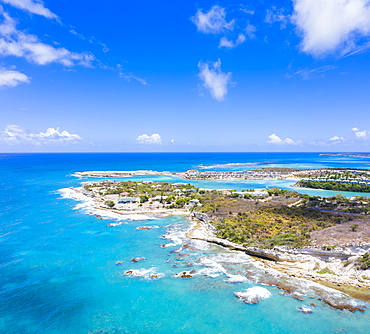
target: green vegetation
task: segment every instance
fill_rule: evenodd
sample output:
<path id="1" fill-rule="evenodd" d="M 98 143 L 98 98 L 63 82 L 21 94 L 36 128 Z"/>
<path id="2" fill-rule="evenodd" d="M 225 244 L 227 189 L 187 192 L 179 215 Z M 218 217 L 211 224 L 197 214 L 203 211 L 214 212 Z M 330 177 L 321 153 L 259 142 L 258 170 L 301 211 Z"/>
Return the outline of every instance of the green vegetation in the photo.
<path id="1" fill-rule="evenodd" d="M 357 192 L 370 192 L 370 172 L 366 170 L 351 169 L 351 170 L 340 168 L 335 169 L 330 169 L 316 170 L 310 175 L 301 175 L 304 179 L 296 183 L 296 187 L 303 187 L 319 189 L 330 190 L 346 191 Z"/>
<path id="2" fill-rule="evenodd" d="M 370 268 L 370 253 L 368 252 L 364 254 L 359 260 L 358 268 L 364 270 L 365 270 Z"/>
<path id="3" fill-rule="evenodd" d="M 321 270 L 317 271 L 318 274 L 327 274 L 336 275 L 336 273 L 335 273 L 328 268 L 327 267 Z"/>
<path id="4" fill-rule="evenodd" d="M 142 195 L 141 197 L 140 195 L 140 203 L 144 203 L 148 201 L 149 199 L 150 198 L 146 195 Z"/>
<path id="5" fill-rule="evenodd" d="M 345 267 L 349 266 L 352 262 L 348 260 L 344 263 L 344 267 Z"/>
<path id="6" fill-rule="evenodd" d="M 151 182 L 139 182 L 127 181 L 123 182 L 111 181 L 102 181 L 104 182 L 99 182 L 83 185 L 84 190 L 100 196 L 113 195 L 119 195 L 120 198 L 123 197 L 139 198 L 140 204 L 147 203 L 151 205 L 155 203 L 161 203 L 163 207 L 176 208 L 184 208 L 185 205 L 188 205 L 191 199 L 200 199 L 199 190 L 190 184 L 186 183 Z M 104 203 L 112 208 L 115 205 L 114 201 L 109 200 Z"/>
<path id="7" fill-rule="evenodd" d="M 359 226 L 358 224 L 354 224 L 350 226 L 351 231 L 355 232 Z"/>
<path id="8" fill-rule="evenodd" d="M 295 186 L 318 189 L 331 190 L 343 191 L 356 192 L 370 192 L 370 185 L 366 184 L 348 183 L 341 183 L 333 181 L 323 182 L 301 180 L 301 181 L 297 182 Z"/>
<path id="9" fill-rule="evenodd" d="M 186 183 L 150 182 L 131 182 L 104 181 L 99 183 L 93 183 L 83 186 L 85 190 L 90 191 L 93 195 L 102 194 L 102 199 L 106 195 L 117 194 L 116 198 L 131 197 L 140 199 L 140 207 L 144 209 L 150 209 L 154 206 L 163 208 L 174 209 L 184 208 L 207 214 L 211 222 L 217 229 L 217 236 L 243 245 L 270 248 L 281 245 L 300 247 L 311 244 L 311 232 L 353 220 L 353 216 L 349 214 L 343 214 L 339 211 L 358 210 L 364 212 L 370 209 L 368 199 L 364 197 L 356 197 L 355 201 L 339 195 L 328 198 L 315 197 L 283 189 L 268 189 L 256 196 L 254 191 L 216 190 L 204 191 Z M 108 200 L 104 203 L 110 207 L 116 205 L 114 201 Z M 358 228 L 358 224 L 354 224 L 349 228 L 354 231 Z M 190 205 L 190 200 L 197 200 Z M 328 212 L 324 210 L 333 210 L 333 212 Z"/>
<path id="10" fill-rule="evenodd" d="M 214 225 L 218 230 L 217 235 L 218 237 L 230 240 L 230 241 L 248 246 L 256 246 L 264 248 L 270 248 L 279 245 L 287 245 L 297 247 L 301 247 L 310 244 L 310 232 L 348 221 L 348 216 L 331 213 L 308 208 L 294 208 L 282 205 L 277 207 L 263 209 L 241 213 L 224 218 L 218 221 L 214 221 Z"/>
<path id="11" fill-rule="evenodd" d="M 109 200 L 108 200 L 104 202 L 107 206 L 111 208 L 115 206 L 115 203 L 113 201 Z"/>

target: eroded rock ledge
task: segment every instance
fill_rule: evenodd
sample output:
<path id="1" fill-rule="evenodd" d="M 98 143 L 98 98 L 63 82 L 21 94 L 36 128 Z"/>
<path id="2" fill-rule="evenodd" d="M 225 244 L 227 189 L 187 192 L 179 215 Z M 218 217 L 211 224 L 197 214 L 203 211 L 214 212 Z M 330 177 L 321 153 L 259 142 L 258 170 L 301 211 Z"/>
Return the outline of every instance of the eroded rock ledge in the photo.
<path id="1" fill-rule="evenodd" d="M 321 283 L 326 282 L 342 291 L 350 293 L 345 287 L 353 287 L 362 288 L 362 295 L 355 298 L 370 301 L 370 270 L 358 270 L 352 262 L 367 251 L 359 249 L 354 250 L 344 247 L 337 247 L 330 251 L 324 251 L 316 247 L 309 247 L 303 250 L 280 247 L 276 247 L 273 249 L 262 249 L 254 247 L 247 247 L 219 238 L 215 236 L 215 229 L 209 222 L 205 214 L 200 215 L 195 213 L 192 216 L 194 224 L 187 233 L 188 238 L 203 240 L 223 246 L 233 250 L 237 250 L 242 251 L 249 255 L 260 258 L 266 267 L 277 270 L 287 275 L 299 278 L 302 278 Z"/>

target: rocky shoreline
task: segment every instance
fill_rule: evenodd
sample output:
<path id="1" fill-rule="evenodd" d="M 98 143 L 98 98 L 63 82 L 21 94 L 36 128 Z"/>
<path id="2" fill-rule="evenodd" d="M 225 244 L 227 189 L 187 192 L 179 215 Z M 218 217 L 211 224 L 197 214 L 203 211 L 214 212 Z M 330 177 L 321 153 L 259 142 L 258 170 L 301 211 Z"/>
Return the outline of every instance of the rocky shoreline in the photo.
<path id="1" fill-rule="evenodd" d="M 370 274 L 369 270 L 357 270 L 353 264 L 347 264 L 343 260 L 330 255 L 334 253 L 339 254 L 350 262 L 358 258 L 359 254 L 345 247 L 338 247 L 331 251 L 324 252 L 315 247 L 311 247 L 311 254 L 300 253 L 300 249 L 291 249 L 283 247 L 271 249 L 260 249 L 252 247 L 247 247 L 216 237 L 214 233 L 214 227 L 206 220 L 200 219 L 193 215 L 192 218 L 193 224 L 187 233 L 187 238 L 202 240 L 220 245 L 227 248 L 244 252 L 249 255 L 257 258 L 262 262 L 266 269 L 272 269 L 291 277 L 300 278 L 319 283 L 346 293 L 354 298 L 370 302 Z M 325 259 L 322 259 L 325 253 Z"/>

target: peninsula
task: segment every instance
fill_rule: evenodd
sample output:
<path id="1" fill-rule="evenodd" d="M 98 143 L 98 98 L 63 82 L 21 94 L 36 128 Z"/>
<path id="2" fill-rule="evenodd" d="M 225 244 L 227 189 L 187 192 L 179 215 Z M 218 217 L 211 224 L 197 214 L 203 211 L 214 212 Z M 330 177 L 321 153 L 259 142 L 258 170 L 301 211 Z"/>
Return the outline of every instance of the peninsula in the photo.
<path id="1" fill-rule="evenodd" d="M 185 214 L 192 218 L 194 224 L 188 232 L 188 237 L 203 240 L 241 251 L 264 260 L 266 266 L 287 274 L 319 282 L 347 291 L 348 285 L 362 290 L 360 299 L 370 300 L 370 296 L 366 289 L 370 289 L 370 256 L 368 252 L 370 248 L 370 221 L 367 215 L 370 210 L 370 205 L 367 197 L 346 198 L 340 195 L 328 198 L 314 197 L 282 189 L 251 190 L 244 191 L 203 189 L 195 187 L 188 183 L 179 183 L 144 181 L 139 182 L 110 180 L 104 180 L 100 182 L 88 182 L 73 190 L 92 198 L 97 208 L 111 211 L 122 214 Z"/>
<path id="2" fill-rule="evenodd" d="M 294 187 L 300 187 L 330 190 L 361 192 L 370 192 L 370 171 L 366 170 L 338 168 L 308 169 L 276 168 L 262 168 L 258 169 L 233 171 L 207 171 L 189 170 L 186 172 L 167 172 L 169 171 L 160 172 L 149 170 L 127 171 L 98 171 L 80 172 L 75 174 L 81 177 L 114 178 L 120 178 L 138 176 L 150 176 L 163 175 L 180 177 L 186 180 L 282 180 L 287 179 L 296 181 Z"/>

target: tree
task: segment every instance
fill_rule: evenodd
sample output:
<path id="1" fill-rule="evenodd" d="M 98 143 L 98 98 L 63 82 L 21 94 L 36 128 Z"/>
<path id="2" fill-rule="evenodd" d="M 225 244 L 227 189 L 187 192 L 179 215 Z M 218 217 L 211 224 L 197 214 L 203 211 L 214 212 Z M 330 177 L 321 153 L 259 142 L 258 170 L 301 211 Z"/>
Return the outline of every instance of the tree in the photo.
<path id="1" fill-rule="evenodd" d="M 351 231 L 354 232 L 356 231 L 359 226 L 358 224 L 354 224 L 350 226 Z"/>
<path id="2" fill-rule="evenodd" d="M 105 204 L 106 205 L 111 208 L 115 206 L 115 203 L 113 201 L 109 200 L 108 200 L 104 202 Z"/>
<path id="3" fill-rule="evenodd" d="M 183 207 L 185 204 L 185 200 L 184 198 L 180 198 L 176 200 L 176 205 L 179 207 Z"/>
<path id="4" fill-rule="evenodd" d="M 143 203 L 148 201 L 149 199 L 149 197 L 145 195 L 141 196 L 140 197 L 140 203 Z"/>

